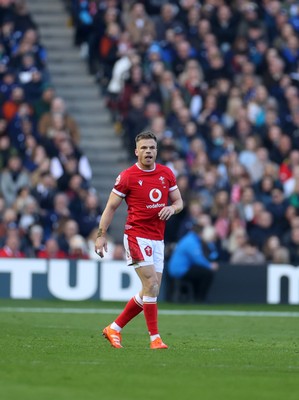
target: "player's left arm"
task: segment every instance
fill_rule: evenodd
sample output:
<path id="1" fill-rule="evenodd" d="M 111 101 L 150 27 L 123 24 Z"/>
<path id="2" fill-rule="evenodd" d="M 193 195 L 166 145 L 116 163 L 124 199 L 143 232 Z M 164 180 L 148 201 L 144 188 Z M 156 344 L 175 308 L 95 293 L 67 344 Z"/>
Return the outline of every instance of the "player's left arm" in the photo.
<path id="1" fill-rule="evenodd" d="M 172 215 L 177 214 L 182 211 L 183 207 L 183 201 L 179 189 L 177 188 L 169 193 L 169 197 L 171 204 L 170 206 L 167 206 L 162 209 L 161 210 L 158 215 L 161 220 L 168 220 Z"/>
<path id="2" fill-rule="evenodd" d="M 174 208 L 174 214 L 176 214 L 180 213 L 183 209 L 183 202 L 180 191 L 178 188 L 169 193 L 169 198 L 171 202 L 171 207 Z"/>

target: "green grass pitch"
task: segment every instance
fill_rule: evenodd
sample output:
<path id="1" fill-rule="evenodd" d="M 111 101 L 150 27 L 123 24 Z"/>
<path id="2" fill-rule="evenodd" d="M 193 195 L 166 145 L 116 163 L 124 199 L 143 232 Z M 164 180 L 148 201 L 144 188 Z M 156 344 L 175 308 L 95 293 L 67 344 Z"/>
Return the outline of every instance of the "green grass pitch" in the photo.
<path id="1" fill-rule="evenodd" d="M 143 316 L 139 316 L 123 330 L 123 349 L 113 349 L 101 335 L 101 329 L 113 320 L 124 303 L 111 303 L 95 302 L 73 303 L 53 301 L 14 301 L 1 299 L 0 305 L 0 400 L 100 400 L 107 399 L 130 400 L 174 400 L 178 399 L 227 400 L 284 400 L 298 400 L 299 394 L 299 306 L 185 306 L 160 304 L 159 326 L 163 339 L 169 346 L 169 350 L 149 351 L 149 341 Z M 231 315 L 224 310 L 231 310 L 239 312 Z M 262 310 L 266 314 L 259 315 Z"/>

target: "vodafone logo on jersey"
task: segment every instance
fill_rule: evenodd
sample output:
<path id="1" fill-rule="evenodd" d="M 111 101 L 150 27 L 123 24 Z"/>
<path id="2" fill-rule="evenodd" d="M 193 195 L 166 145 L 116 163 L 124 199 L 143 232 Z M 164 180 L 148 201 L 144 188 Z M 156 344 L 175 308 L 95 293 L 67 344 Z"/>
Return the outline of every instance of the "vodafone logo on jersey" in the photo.
<path id="1" fill-rule="evenodd" d="M 155 203 L 159 201 L 160 200 L 162 196 L 162 192 L 160 190 L 155 188 L 156 189 L 152 189 L 149 194 L 150 200 Z"/>

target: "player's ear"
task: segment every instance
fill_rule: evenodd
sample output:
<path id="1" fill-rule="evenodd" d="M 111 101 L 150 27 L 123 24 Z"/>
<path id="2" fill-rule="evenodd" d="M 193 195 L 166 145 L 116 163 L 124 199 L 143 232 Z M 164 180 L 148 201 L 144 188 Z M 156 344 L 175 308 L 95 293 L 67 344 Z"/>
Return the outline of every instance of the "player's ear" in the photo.
<path id="1" fill-rule="evenodd" d="M 138 150 L 139 149 L 135 148 L 135 155 L 138 156 Z"/>

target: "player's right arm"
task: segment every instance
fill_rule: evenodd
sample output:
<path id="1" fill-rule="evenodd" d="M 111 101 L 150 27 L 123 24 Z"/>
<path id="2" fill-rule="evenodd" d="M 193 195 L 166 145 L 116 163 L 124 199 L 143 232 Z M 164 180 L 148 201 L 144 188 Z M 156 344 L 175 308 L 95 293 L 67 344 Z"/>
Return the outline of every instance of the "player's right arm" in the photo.
<path id="1" fill-rule="evenodd" d="M 101 258 L 104 257 L 104 249 L 107 253 L 107 231 L 113 219 L 115 212 L 120 205 L 122 201 L 121 197 L 112 192 L 111 192 L 105 208 L 102 214 L 97 235 L 95 243 L 95 251 Z"/>

